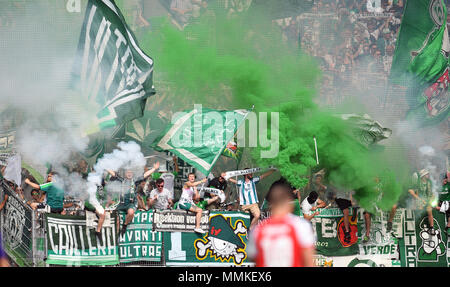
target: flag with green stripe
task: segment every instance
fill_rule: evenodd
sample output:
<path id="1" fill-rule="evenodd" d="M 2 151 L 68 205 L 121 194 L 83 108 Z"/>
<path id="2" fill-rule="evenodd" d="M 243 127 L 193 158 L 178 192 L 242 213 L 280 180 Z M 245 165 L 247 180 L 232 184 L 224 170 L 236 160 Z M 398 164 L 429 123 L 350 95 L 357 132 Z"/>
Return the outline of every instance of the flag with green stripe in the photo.
<path id="1" fill-rule="evenodd" d="M 91 134 L 100 130 L 120 125 L 133 120 L 142 116 L 145 106 L 147 97 L 154 94 L 153 79 L 153 59 L 144 53 L 138 45 L 136 38 L 127 25 L 123 16 L 113 0 L 89 0 L 87 6 L 85 17 L 79 40 L 77 57 L 75 63 L 72 84 L 76 90 L 79 90 L 85 102 L 96 109 L 97 113 L 93 125 L 86 134 Z"/>
<path id="2" fill-rule="evenodd" d="M 208 175 L 219 157 L 223 152 L 227 145 L 233 138 L 241 124 L 244 122 L 249 112 L 248 110 L 235 110 L 231 111 L 221 110 L 204 109 L 196 105 L 193 110 L 182 112 L 175 114 L 171 122 L 161 136 L 157 138 L 152 146 L 157 150 L 162 151 L 168 151 L 176 155 L 189 164 L 200 170 L 203 174 Z"/>

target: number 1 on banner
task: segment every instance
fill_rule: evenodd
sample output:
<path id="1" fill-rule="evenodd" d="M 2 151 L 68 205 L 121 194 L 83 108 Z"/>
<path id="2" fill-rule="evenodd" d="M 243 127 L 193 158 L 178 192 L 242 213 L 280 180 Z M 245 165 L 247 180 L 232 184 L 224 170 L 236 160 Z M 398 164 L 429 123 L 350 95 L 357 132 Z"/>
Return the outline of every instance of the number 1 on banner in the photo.
<path id="1" fill-rule="evenodd" d="M 186 251 L 182 251 L 182 233 L 180 232 L 170 232 L 171 242 L 171 248 L 168 252 L 168 254 L 169 260 L 186 261 Z"/>

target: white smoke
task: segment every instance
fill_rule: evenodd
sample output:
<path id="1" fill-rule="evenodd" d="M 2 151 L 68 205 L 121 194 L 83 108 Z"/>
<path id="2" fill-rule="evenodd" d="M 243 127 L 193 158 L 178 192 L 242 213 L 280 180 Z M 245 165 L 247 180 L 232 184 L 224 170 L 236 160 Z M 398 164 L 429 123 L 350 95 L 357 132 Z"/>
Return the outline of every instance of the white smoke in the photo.
<path id="1" fill-rule="evenodd" d="M 438 197 L 439 190 L 441 185 L 439 181 L 440 171 L 441 170 L 438 165 L 440 157 L 437 154 L 434 148 L 430 146 L 421 146 L 419 148 L 420 158 L 422 162 L 422 167 L 428 171 L 430 175 L 430 179 L 432 183 L 432 191 L 435 196 Z"/>
<path id="2" fill-rule="evenodd" d="M 112 153 L 106 154 L 94 164 L 93 171 L 88 176 L 88 194 L 95 194 L 97 187 L 102 184 L 102 179 L 105 173 L 109 170 L 117 173 L 121 170 L 131 170 L 134 176 L 143 174 L 146 163 L 146 161 L 140 147 L 137 143 L 132 141 L 128 142 L 120 142 L 118 145 L 118 149 L 114 149 Z M 121 188 L 121 183 L 113 182 L 107 185 L 108 191 L 114 193 L 124 192 Z"/>

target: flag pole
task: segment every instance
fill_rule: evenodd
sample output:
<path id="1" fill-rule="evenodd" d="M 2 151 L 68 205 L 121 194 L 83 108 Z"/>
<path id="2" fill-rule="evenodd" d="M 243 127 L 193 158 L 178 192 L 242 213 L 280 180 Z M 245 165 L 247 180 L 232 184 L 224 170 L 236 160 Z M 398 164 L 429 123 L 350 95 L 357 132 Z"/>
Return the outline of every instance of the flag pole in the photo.
<path id="1" fill-rule="evenodd" d="M 316 155 L 316 159 L 317 165 L 319 165 L 318 150 L 317 145 L 317 141 L 315 136 L 314 135 L 315 150 Z"/>

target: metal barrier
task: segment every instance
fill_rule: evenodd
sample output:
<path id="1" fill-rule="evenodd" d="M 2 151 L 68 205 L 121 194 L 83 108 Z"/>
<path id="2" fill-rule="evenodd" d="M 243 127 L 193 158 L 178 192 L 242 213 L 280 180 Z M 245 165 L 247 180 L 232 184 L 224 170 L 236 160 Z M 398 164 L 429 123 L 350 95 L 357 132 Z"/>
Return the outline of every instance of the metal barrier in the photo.
<path id="1" fill-rule="evenodd" d="M 45 266 L 46 249 L 45 238 L 45 233 L 43 217 L 41 214 L 34 210 L 21 198 L 3 181 L 0 183 L 0 203 L 7 197 L 6 202 L 0 214 L 0 219 L 2 238 L 2 245 L 10 258 L 19 266 Z"/>

